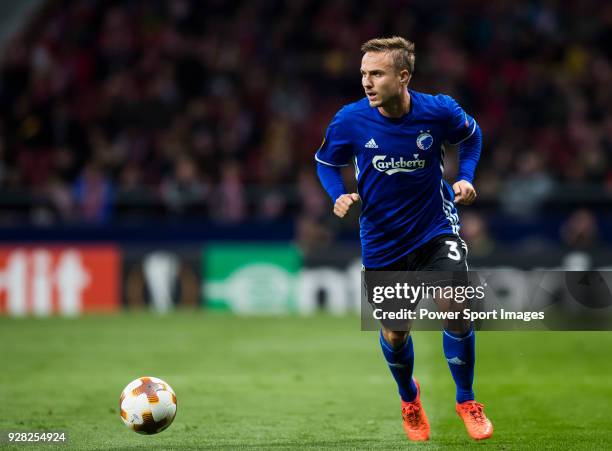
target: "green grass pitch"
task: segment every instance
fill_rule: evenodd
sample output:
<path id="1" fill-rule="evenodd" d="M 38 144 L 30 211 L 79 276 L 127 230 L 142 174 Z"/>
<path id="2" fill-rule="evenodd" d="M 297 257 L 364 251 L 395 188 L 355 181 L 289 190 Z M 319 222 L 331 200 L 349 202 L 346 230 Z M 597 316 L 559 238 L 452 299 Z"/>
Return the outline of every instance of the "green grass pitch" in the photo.
<path id="1" fill-rule="evenodd" d="M 603 449 L 612 447 L 612 358 L 612 333 L 479 332 L 477 338 L 476 393 L 495 425 L 495 436 L 486 442 L 471 442 L 454 410 L 454 387 L 442 353 L 440 332 L 415 332 L 416 374 L 423 388 L 423 401 L 433 429 L 428 444 L 409 443 L 404 436 L 395 385 L 382 358 L 375 332 L 361 332 L 358 317 L 268 318 L 245 318 L 199 312 L 158 316 L 140 313 L 67 319 L 0 319 L 0 430 L 67 430 L 70 441 L 65 446 L 33 445 L 35 449 L 291 449 L 467 449 Z M 178 396 L 178 414 L 172 427 L 155 436 L 141 436 L 125 428 L 118 415 L 118 396 L 125 385 L 135 377 L 150 375 L 169 381 Z M 10 449 L 31 448 L 13 444 Z"/>

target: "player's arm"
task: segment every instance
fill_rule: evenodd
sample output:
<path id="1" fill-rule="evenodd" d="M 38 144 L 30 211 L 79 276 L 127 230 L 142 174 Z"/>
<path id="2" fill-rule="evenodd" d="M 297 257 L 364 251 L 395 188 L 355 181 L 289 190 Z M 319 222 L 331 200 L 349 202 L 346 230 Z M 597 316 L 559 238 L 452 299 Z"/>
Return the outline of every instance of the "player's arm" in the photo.
<path id="1" fill-rule="evenodd" d="M 473 186 L 473 179 L 476 167 L 481 153 L 482 145 L 482 135 L 480 127 L 475 123 L 474 132 L 464 141 L 459 144 L 459 171 L 457 177 L 457 181 L 453 186 L 453 190 L 455 194 L 455 203 L 466 205 L 470 205 L 475 199 L 477 195 L 476 191 Z"/>
<path id="2" fill-rule="evenodd" d="M 480 128 L 474 119 L 466 113 L 452 97 L 444 96 L 444 100 L 447 106 L 449 115 L 447 126 L 447 137 L 449 142 L 453 145 L 459 145 L 459 171 L 457 176 L 457 180 L 453 185 L 453 190 L 455 194 L 455 203 L 459 204 L 468 205 L 474 201 L 477 195 L 476 191 L 473 186 L 473 180 L 476 167 L 481 153 L 482 145 L 482 134 Z"/>
<path id="3" fill-rule="evenodd" d="M 350 135 L 348 127 L 343 121 L 343 113 L 341 109 L 333 119 L 326 132 L 325 138 L 315 157 L 317 164 L 317 173 L 324 188 L 334 203 L 334 214 L 342 218 L 347 214 L 351 206 L 359 200 L 359 195 L 356 193 L 348 193 L 342 179 L 341 167 L 348 166 L 348 161 L 353 153 Z"/>
<path id="4" fill-rule="evenodd" d="M 333 210 L 336 215 L 341 218 L 347 214 L 351 206 L 359 200 L 359 195 L 356 193 L 346 193 L 346 189 L 342 179 L 340 168 L 326 165 L 318 162 L 317 165 L 317 173 L 324 188 L 334 202 L 334 206 Z"/>

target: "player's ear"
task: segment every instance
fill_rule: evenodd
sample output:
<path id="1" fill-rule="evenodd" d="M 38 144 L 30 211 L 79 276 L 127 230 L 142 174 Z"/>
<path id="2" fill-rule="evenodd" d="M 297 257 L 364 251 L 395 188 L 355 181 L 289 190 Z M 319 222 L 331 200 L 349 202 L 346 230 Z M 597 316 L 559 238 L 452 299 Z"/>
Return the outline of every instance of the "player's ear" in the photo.
<path id="1" fill-rule="evenodd" d="M 409 81 L 410 83 L 411 75 L 408 70 L 405 69 L 400 72 L 400 82 L 403 84 L 408 85 Z"/>

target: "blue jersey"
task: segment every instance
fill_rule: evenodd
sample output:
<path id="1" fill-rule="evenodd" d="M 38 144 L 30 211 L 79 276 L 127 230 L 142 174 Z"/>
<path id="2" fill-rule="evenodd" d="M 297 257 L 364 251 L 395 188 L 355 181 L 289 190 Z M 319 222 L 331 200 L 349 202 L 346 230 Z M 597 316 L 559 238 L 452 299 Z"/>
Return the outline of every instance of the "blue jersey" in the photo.
<path id="1" fill-rule="evenodd" d="M 459 230 L 458 214 L 453 202 L 455 193 L 443 178 L 444 143 L 457 144 L 469 138 L 476 131 L 477 124 L 451 97 L 444 95 L 435 96 L 409 90 L 411 101 L 410 112 L 398 119 L 384 117 L 376 107 L 370 107 L 367 97 L 345 106 L 334 117 L 327 130 L 323 144 L 316 153 L 315 160 L 322 164 L 339 167 L 354 163 L 359 193 L 363 203 L 360 224 L 363 265 L 374 268 L 385 266 L 408 254 L 436 236 L 447 233 L 456 235 Z"/>

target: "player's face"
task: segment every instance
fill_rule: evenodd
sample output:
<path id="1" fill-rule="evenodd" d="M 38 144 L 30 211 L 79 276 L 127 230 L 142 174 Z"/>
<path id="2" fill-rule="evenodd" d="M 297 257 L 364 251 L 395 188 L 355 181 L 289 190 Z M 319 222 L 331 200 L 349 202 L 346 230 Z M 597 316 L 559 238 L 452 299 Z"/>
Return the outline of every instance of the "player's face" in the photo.
<path id="1" fill-rule="evenodd" d="M 385 106 L 390 100 L 399 98 L 406 87 L 409 77 L 407 70 L 397 71 L 394 65 L 392 55 L 386 52 L 368 52 L 363 55 L 361 67 L 362 84 L 371 107 L 376 107 Z"/>

